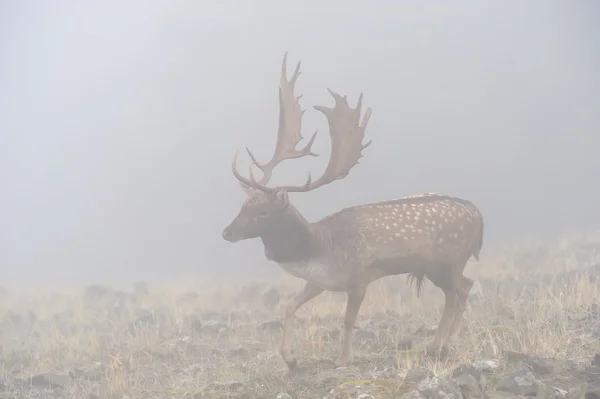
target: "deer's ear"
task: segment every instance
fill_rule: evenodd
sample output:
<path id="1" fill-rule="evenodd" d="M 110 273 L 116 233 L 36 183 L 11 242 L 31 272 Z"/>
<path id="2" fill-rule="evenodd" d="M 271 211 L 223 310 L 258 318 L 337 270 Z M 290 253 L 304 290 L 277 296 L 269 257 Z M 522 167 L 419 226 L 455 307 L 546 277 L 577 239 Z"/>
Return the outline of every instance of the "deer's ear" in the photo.
<path id="1" fill-rule="evenodd" d="M 238 182 L 240 186 L 249 197 L 252 194 L 253 190 L 252 188 L 241 182 Z"/>
<path id="2" fill-rule="evenodd" d="M 282 206 L 287 206 L 289 202 L 288 192 L 284 189 L 280 189 L 275 193 L 274 198 L 277 203 Z"/>

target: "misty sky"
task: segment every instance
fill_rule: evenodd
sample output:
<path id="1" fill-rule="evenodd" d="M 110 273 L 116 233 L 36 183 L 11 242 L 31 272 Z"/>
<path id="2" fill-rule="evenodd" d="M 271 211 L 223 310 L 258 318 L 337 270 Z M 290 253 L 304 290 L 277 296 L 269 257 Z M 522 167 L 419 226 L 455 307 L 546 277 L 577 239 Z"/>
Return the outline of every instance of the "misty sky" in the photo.
<path id="1" fill-rule="evenodd" d="M 151 279 L 205 274 L 246 275 L 280 270 L 266 260 L 259 240 L 229 244 L 220 237 L 223 229 L 237 213 L 245 196 L 229 170 L 234 152 L 248 145 L 263 162 L 268 160 L 275 143 L 278 112 L 277 89 L 282 56 L 288 50 L 289 70 L 301 59 L 303 73 L 296 88 L 306 112 L 303 127 L 305 138 L 320 129 L 314 148 L 321 157 L 285 162 L 274 175 L 273 183 L 302 183 L 308 170 L 317 178 L 328 161 L 329 140 L 325 118 L 311 107 L 315 104 L 333 104 L 326 87 L 347 95 L 352 105 L 363 91 L 364 105 L 374 108 L 366 136 L 374 141 L 347 178 L 308 194 L 291 194 L 293 203 L 312 221 L 345 207 L 368 201 L 386 200 L 425 191 L 443 192 L 472 200 L 483 212 L 486 224 L 484 247 L 506 237 L 556 234 L 567 230 L 600 226 L 600 4 L 592 1 L 493 1 L 253 2 L 147 0 L 143 1 L 4 1 L 0 3 L 0 278 L 4 281 L 97 281 Z M 246 173 L 249 159 L 240 152 L 239 168 Z"/>

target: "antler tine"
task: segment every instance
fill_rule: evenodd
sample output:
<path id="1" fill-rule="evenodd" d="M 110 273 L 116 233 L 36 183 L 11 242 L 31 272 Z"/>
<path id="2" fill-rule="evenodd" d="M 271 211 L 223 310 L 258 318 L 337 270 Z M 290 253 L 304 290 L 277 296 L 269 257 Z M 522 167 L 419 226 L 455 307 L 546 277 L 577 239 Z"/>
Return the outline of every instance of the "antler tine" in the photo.
<path id="1" fill-rule="evenodd" d="M 327 89 L 335 101 L 334 109 L 321 105 L 314 106 L 315 109 L 323 113 L 328 118 L 330 136 L 332 141 L 330 160 L 323 175 L 316 182 L 311 182 L 310 173 L 307 183 L 302 186 L 283 186 L 272 189 L 285 189 L 290 192 L 303 192 L 310 191 L 339 179 L 346 177 L 352 168 L 359 163 L 359 159 L 363 156 L 361 152 L 371 144 L 372 140 L 363 145 L 362 141 L 365 134 L 365 130 L 372 113 L 371 107 L 367 109 L 361 123 L 360 116 L 362 101 L 362 92 L 359 97 L 356 108 L 350 108 L 346 97 Z"/>
<path id="2" fill-rule="evenodd" d="M 371 144 L 371 140 L 364 144 L 362 142 L 372 112 L 371 107 L 367 109 L 361 123 L 360 118 L 363 94 L 359 96 L 357 105 L 354 109 L 349 106 L 346 96 L 342 96 L 328 88 L 329 92 L 335 100 L 335 106 L 331 108 L 319 105 L 313 107 L 323 113 L 328 119 L 330 136 L 332 141 L 329 162 L 323 174 L 317 181 L 313 182 L 309 172 L 307 182 L 302 186 L 282 186 L 275 188 L 269 188 L 265 185 L 270 181 L 274 168 L 284 160 L 319 155 L 312 152 L 312 146 L 316 138 L 317 132 L 313 134 L 304 148 L 297 150 L 296 146 L 303 138 L 301 131 L 301 125 L 302 117 L 305 111 L 300 108 L 299 100 L 303 95 L 297 96 L 294 93 L 295 84 L 301 73 L 299 61 L 292 76 L 288 81 L 287 74 L 287 51 L 282 62 L 279 92 L 279 124 L 276 147 L 271 160 L 265 164 L 260 164 L 248 147 L 245 148 L 252 161 L 249 167 L 250 179 L 242 177 L 237 170 L 236 164 L 238 152 L 235 156 L 232 165 L 233 174 L 244 185 L 267 192 L 282 189 L 292 192 L 301 192 L 310 191 L 339 179 L 344 178 L 363 156 L 361 152 Z M 261 181 L 256 181 L 252 168 L 255 164 L 262 171 L 263 175 Z"/>
<path id="3" fill-rule="evenodd" d="M 312 151 L 312 146 L 316 138 L 317 132 L 311 137 L 305 147 L 300 150 L 295 149 L 297 145 L 303 138 L 301 131 L 301 123 L 302 117 L 305 111 L 300 108 L 299 101 L 303 95 L 296 96 L 294 92 L 296 82 L 301 74 L 300 70 L 301 62 L 299 61 L 291 78 L 288 81 L 287 74 L 287 51 L 284 55 L 281 70 L 281 74 L 279 92 L 279 124 L 277 141 L 274 153 L 270 161 L 265 164 L 260 164 L 250 150 L 246 148 L 249 156 L 252 160 L 253 164 L 259 168 L 263 174 L 262 178 L 258 183 L 264 186 L 269 182 L 274 168 L 280 163 L 285 160 L 299 158 L 306 156 L 319 156 Z"/>
<path id="4" fill-rule="evenodd" d="M 330 159 L 325 171 L 321 177 L 311 185 L 309 189 L 313 190 L 319 187 L 330 183 L 336 180 L 346 177 L 352 168 L 359 163 L 359 159 L 363 156 L 361 152 L 371 144 L 372 140 L 363 145 L 362 141 L 365 134 L 365 130 L 372 113 L 371 107 L 367 109 L 361 124 L 360 117 L 363 94 L 361 93 L 358 100 L 356 108 L 352 109 L 349 105 L 346 96 L 342 96 L 328 88 L 329 92 L 335 100 L 335 105 L 333 109 L 325 106 L 314 106 L 315 109 L 323 113 L 328 118 L 329 129 L 331 140 L 331 154 Z"/>
<path id="5" fill-rule="evenodd" d="M 252 188 L 256 188 L 252 181 L 247 179 L 240 174 L 237 169 L 237 160 L 239 152 L 240 151 L 236 151 L 231 166 L 233 175 L 235 176 L 238 181 L 244 185 Z"/>

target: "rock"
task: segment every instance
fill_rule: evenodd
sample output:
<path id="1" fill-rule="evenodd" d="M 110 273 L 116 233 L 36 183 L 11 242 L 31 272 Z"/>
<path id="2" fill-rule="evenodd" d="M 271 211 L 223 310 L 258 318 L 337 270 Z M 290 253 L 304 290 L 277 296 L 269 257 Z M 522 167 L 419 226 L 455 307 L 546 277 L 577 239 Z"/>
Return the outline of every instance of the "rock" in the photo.
<path id="1" fill-rule="evenodd" d="M 190 302 L 198 298 L 199 298 L 199 294 L 197 292 L 193 291 L 189 291 L 178 298 L 176 302 L 179 303 L 186 302 Z"/>
<path id="2" fill-rule="evenodd" d="M 530 365 L 535 373 L 541 375 L 554 374 L 554 366 L 553 362 L 549 359 L 542 358 L 537 356 L 530 355 L 525 362 Z"/>
<path id="3" fill-rule="evenodd" d="M 459 386 L 461 393 L 464 398 L 481 398 L 483 393 L 482 387 L 480 385 L 477 379 L 473 375 L 469 374 L 462 374 L 454 379 Z"/>
<path id="4" fill-rule="evenodd" d="M 281 331 L 283 327 L 283 322 L 279 319 L 276 319 L 272 320 L 263 322 L 258 325 L 259 330 L 274 333 Z"/>
<path id="5" fill-rule="evenodd" d="M 371 395 L 366 393 L 364 393 L 359 395 L 355 398 L 358 399 L 374 399 L 374 396 Z"/>
<path id="6" fill-rule="evenodd" d="M 377 368 L 371 373 L 371 377 L 373 378 L 394 379 L 398 378 L 399 372 L 399 370 L 393 366 L 389 366 L 381 368 Z"/>
<path id="7" fill-rule="evenodd" d="M 412 390 L 400 396 L 400 399 L 424 399 L 425 397 L 417 390 Z"/>
<path id="8" fill-rule="evenodd" d="M 417 390 L 426 398 L 436 399 L 439 398 L 454 398 L 458 399 L 462 398 L 461 390 L 457 382 L 443 375 L 434 375 L 426 378 L 417 384 Z"/>
<path id="9" fill-rule="evenodd" d="M 520 362 L 529 365 L 534 372 L 541 375 L 548 374 L 552 374 L 554 371 L 554 365 L 552 361 L 535 355 L 530 355 L 522 353 L 508 350 L 510 351 L 506 351 L 506 358 L 508 362 Z"/>
<path id="10" fill-rule="evenodd" d="M 260 292 L 265 288 L 265 283 L 253 282 L 243 286 L 237 296 L 236 300 L 243 302 L 252 302 L 258 297 Z"/>
<path id="11" fill-rule="evenodd" d="M 70 380 L 69 376 L 60 374 L 52 373 L 45 373 L 32 376 L 30 380 L 32 386 L 39 388 L 48 389 L 46 388 L 64 387 L 68 385 Z"/>
<path id="12" fill-rule="evenodd" d="M 340 398 L 364 398 L 366 399 L 374 397 L 371 394 L 372 388 L 369 386 L 358 385 L 352 384 L 341 384 L 332 389 L 326 397 L 327 398 L 335 399 Z M 339 372 L 340 368 L 337 369 Z"/>
<path id="13" fill-rule="evenodd" d="M 362 329 L 356 329 L 354 333 L 354 338 L 355 342 L 362 344 L 366 344 L 373 343 L 377 341 L 377 334 L 376 332 L 372 330 Z"/>
<path id="14" fill-rule="evenodd" d="M 453 371 L 452 376 L 461 388 L 461 391 L 465 397 L 478 397 L 485 392 L 487 381 L 486 375 L 478 368 L 470 364 L 466 364 L 460 366 Z M 468 392 L 471 396 L 467 396 Z"/>
<path id="15" fill-rule="evenodd" d="M 137 300 L 134 294 L 121 291 L 117 290 L 114 290 L 109 298 L 110 298 L 112 303 L 115 304 L 123 306 L 133 303 L 137 302 Z"/>
<path id="16" fill-rule="evenodd" d="M 152 311 L 148 309 L 139 308 L 141 309 L 135 309 L 135 324 L 137 325 L 150 324 L 154 322 L 154 316 Z"/>
<path id="17" fill-rule="evenodd" d="M 219 321 L 222 319 L 223 315 L 218 313 L 219 312 L 211 311 L 207 311 L 203 313 L 202 314 L 202 320 L 206 322 L 211 321 Z"/>
<path id="18" fill-rule="evenodd" d="M 108 288 L 97 285 L 93 285 L 87 286 L 84 291 L 84 298 L 89 301 L 98 301 L 102 299 L 108 294 L 109 290 Z"/>
<path id="19" fill-rule="evenodd" d="M 396 342 L 396 349 L 401 350 L 408 350 L 412 349 L 416 346 L 411 338 L 402 338 Z"/>
<path id="20" fill-rule="evenodd" d="M 240 388 L 244 387 L 244 383 L 240 381 L 224 381 L 220 382 L 216 382 L 210 385 L 210 388 L 220 391 L 234 391 Z"/>
<path id="21" fill-rule="evenodd" d="M 517 395 L 509 392 L 505 392 L 501 391 L 492 390 L 485 393 L 487 399 L 520 399 L 525 398 L 521 395 Z"/>
<path id="22" fill-rule="evenodd" d="M 104 374 L 104 369 L 102 363 L 98 362 L 91 363 L 92 364 L 74 369 L 70 374 L 72 378 L 79 378 L 92 381 L 99 381 L 103 378 Z"/>
<path id="23" fill-rule="evenodd" d="M 4 316 L 0 322 L 0 329 L 10 328 L 9 327 L 15 330 L 29 330 L 37 320 L 37 317 L 35 313 L 31 311 L 21 311 L 17 312 L 9 310 Z"/>
<path id="24" fill-rule="evenodd" d="M 228 355 L 233 358 L 249 358 L 250 356 L 250 352 L 248 348 L 241 345 L 231 349 L 228 351 Z"/>
<path id="25" fill-rule="evenodd" d="M 554 394 L 555 399 L 566 399 L 568 394 L 568 392 L 564 390 L 554 387 Z"/>
<path id="26" fill-rule="evenodd" d="M 572 388 L 568 392 L 565 398 L 572 399 L 600 399 L 600 389 L 594 388 L 589 388 L 584 385 Z"/>
<path id="27" fill-rule="evenodd" d="M 454 370 L 452 374 L 452 378 L 457 378 L 462 375 L 466 374 L 471 375 L 478 381 L 483 375 L 482 371 L 478 368 L 473 365 L 469 364 L 463 364 L 458 367 Z"/>
<path id="28" fill-rule="evenodd" d="M 219 321 L 215 320 L 209 320 L 202 324 L 202 330 L 211 333 L 219 333 L 224 330 L 227 330 L 227 325 Z"/>
<path id="29" fill-rule="evenodd" d="M 543 388 L 543 384 L 536 380 L 533 373 L 529 367 L 521 367 L 508 373 L 498 384 L 495 388 L 499 391 L 507 392 L 525 396 L 537 396 Z"/>
<path id="30" fill-rule="evenodd" d="M 278 393 L 276 397 L 276 399 L 292 399 L 292 398 L 289 394 L 285 393 Z"/>
<path id="31" fill-rule="evenodd" d="M 479 370 L 485 372 L 492 373 L 500 369 L 500 362 L 497 360 L 493 359 L 489 359 L 487 360 L 480 360 L 472 363 L 473 366 Z"/>
<path id="32" fill-rule="evenodd" d="M 203 328 L 203 323 L 199 320 L 196 320 L 192 321 L 190 326 L 193 331 L 201 331 Z"/>
<path id="33" fill-rule="evenodd" d="M 408 369 L 400 370 L 398 373 L 398 377 L 409 382 L 413 382 L 420 381 L 431 376 L 432 373 L 427 369 L 423 367 L 418 366 Z"/>

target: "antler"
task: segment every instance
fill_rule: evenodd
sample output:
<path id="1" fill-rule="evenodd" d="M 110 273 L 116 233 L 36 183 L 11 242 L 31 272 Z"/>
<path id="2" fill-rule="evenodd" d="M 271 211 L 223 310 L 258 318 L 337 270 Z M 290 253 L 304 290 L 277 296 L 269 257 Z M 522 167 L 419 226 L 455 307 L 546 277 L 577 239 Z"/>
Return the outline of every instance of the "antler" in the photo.
<path id="1" fill-rule="evenodd" d="M 265 164 L 259 164 L 250 150 L 246 147 L 247 152 L 254 164 L 263 172 L 263 178 L 258 182 L 262 185 L 266 185 L 271 178 L 273 169 L 284 160 L 298 158 L 306 156 L 317 156 L 317 154 L 313 153 L 311 148 L 316 137 L 317 132 L 314 133 L 305 147 L 300 150 L 296 150 L 296 146 L 303 138 L 301 131 L 301 123 L 304 112 L 300 107 L 299 101 L 302 95 L 297 96 L 294 94 L 295 84 L 301 73 L 299 70 L 301 64 L 299 61 L 294 72 L 289 82 L 287 79 L 287 51 L 283 59 L 281 73 L 279 92 L 279 123 L 277 141 L 274 153 L 270 161 Z"/>
<path id="2" fill-rule="evenodd" d="M 258 183 L 254 177 L 251 163 L 250 168 L 250 179 L 242 177 L 237 170 L 236 165 L 238 153 L 235 154 L 232 165 L 232 172 L 239 181 L 247 186 L 267 192 L 282 189 L 292 192 L 303 192 L 310 191 L 339 179 L 343 179 L 358 162 L 362 155 L 361 151 L 369 146 L 372 141 L 362 145 L 366 127 L 372 112 L 369 107 L 359 125 L 362 103 L 362 94 L 360 95 L 356 108 L 352 109 L 349 105 L 346 98 L 328 89 L 335 101 L 335 107 L 314 106 L 315 109 L 323 113 L 328 119 L 330 136 L 332 141 L 330 159 L 324 174 L 313 183 L 309 172 L 307 182 L 301 186 L 282 186 L 271 188 L 266 186 L 271 177 L 273 168 L 282 161 L 286 159 L 299 158 L 307 155 L 318 156 L 310 150 L 317 133 L 315 132 L 304 149 L 299 151 L 294 148 L 302 138 L 301 131 L 301 118 L 305 110 L 301 110 L 298 101 L 301 96 L 296 97 L 293 92 L 295 82 L 299 75 L 300 61 L 297 66 L 293 76 L 288 83 L 286 73 L 286 53 L 284 57 L 279 95 L 280 101 L 279 131 L 275 153 L 270 162 L 264 165 L 259 165 L 250 150 L 246 148 L 249 155 L 253 162 L 263 173 L 263 177 Z"/>
<path id="3" fill-rule="evenodd" d="M 350 108 L 346 96 L 343 97 L 329 89 L 327 89 L 335 100 L 335 108 L 330 108 L 323 106 L 314 106 L 315 109 L 323 113 L 328 118 L 329 129 L 331 140 L 331 156 L 327 167 L 324 173 L 319 179 L 309 186 L 308 190 L 313 190 L 319 187 L 330 183 L 336 180 L 346 177 L 351 169 L 358 164 L 360 158 L 363 156 L 361 152 L 371 144 L 373 140 L 369 140 L 366 144 L 362 144 L 365 134 L 365 130 L 372 113 L 372 108 L 367 108 L 361 123 L 360 120 L 363 94 L 361 92 L 355 109 Z"/>

